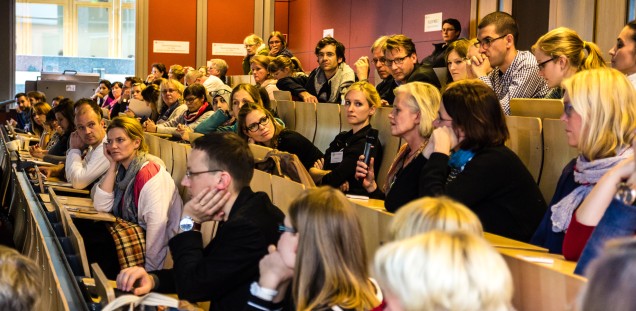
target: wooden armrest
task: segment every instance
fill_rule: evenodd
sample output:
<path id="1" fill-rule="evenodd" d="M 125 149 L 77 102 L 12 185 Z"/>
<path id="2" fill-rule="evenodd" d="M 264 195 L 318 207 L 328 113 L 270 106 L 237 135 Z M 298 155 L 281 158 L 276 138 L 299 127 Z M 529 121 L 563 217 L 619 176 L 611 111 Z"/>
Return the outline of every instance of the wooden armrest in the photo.
<path id="1" fill-rule="evenodd" d="M 89 190 L 70 188 L 72 187 L 54 186 L 50 186 L 57 192 L 64 192 L 73 193 L 90 195 L 90 191 Z"/>
<path id="2" fill-rule="evenodd" d="M 145 132 L 145 133 L 162 138 L 171 138 L 174 136 L 171 134 L 159 133 Z"/>

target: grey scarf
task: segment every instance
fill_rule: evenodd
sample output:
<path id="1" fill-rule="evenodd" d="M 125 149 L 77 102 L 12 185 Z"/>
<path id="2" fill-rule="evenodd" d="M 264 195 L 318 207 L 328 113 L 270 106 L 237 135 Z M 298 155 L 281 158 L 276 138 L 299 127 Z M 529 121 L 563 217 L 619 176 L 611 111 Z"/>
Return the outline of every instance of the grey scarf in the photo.
<path id="1" fill-rule="evenodd" d="M 551 207 L 552 213 L 551 219 L 553 232 L 565 232 L 569 226 L 572 218 L 572 214 L 590 192 L 600 178 L 609 170 L 621 161 L 627 158 L 633 154 L 633 149 L 629 147 L 623 147 L 618 150 L 618 155 L 612 157 L 595 160 L 590 162 L 586 160 L 580 154 L 577 159 L 575 167 L 574 176 L 575 181 L 580 185 L 557 203 Z"/>
<path id="2" fill-rule="evenodd" d="M 118 165 L 118 169 L 115 182 L 114 192 L 113 213 L 115 216 L 134 223 L 138 223 L 138 212 L 137 203 L 134 198 L 134 186 L 137 174 L 143 165 L 150 160 L 154 160 L 155 157 L 144 152 L 138 152 L 137 156 L 133 159 L 127 170 L 122 165 Z"/>

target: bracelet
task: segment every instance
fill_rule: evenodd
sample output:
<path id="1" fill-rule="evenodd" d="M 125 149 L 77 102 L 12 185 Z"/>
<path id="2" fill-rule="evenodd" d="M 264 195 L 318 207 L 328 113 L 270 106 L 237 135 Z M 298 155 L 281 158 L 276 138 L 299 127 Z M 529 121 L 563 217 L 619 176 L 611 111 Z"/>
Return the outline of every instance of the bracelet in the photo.
<path id="1" fill-rule="evenodd" d="M 628 205 L 632 205 L 636 199 L 636 190 L 631 187 L 631 185 L 625 182 L 621 182 L 617 184 L 617 191 L 614 197 L 616 199 L 622 202 L 623 204 Z"/>

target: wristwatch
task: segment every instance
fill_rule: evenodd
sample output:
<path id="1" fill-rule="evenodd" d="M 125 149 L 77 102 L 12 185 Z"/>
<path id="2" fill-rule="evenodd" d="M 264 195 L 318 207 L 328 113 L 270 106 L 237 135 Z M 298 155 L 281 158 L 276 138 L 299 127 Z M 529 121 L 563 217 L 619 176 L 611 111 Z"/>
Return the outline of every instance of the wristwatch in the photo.
<path id="1" fill-rule="evenodd" d="M 636 199 L 636 190 L 631 187 L 631 185 L 625 182 L 621 182 L 617 184 L 617 191 L 614 198 L 620 201 L 626 205 L 632 205 Z"/>
<path id="2" fill-rule="evenodd" d="M 201 224 L 194 221 L 192 217 L 188 216 L 185 216 L 180 220 L 179 227 L 181 231 L 185 232 L 194 230 L 199 231 L 201 228 Z"/>
<path id="3" fill-rule="evenodd" d="M 259 282 L 254 281 L 250 286 L 250 290 L 251 294 L 263 300 L 268 301 L 272 301 L 279 291 L 275 290 L 261 287 L 258 283 Z"/>

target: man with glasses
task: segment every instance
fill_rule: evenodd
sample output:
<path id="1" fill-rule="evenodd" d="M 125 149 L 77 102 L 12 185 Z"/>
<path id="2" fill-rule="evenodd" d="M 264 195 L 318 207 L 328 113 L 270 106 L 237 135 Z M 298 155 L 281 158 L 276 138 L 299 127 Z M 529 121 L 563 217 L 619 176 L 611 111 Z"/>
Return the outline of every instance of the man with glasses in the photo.
<path id="1" fill-rule="evenodd" d="M 268 251 L 268 246 L 276 244 L 279 237 L 278 226 L 285 217 L 264 192 L 254 193 L 249 186 L 253 175 L 254 158 L 246 142 L 234 133 L 211 133 L 196 140 L 188 160 L 186 174 L 181 183 L 189 190 L 193 197 L 184 207 L 180 224 L 180 232 L 168 242 L 174 261 L 174 268 L 161 270 L 148 273 L 141 267 L 123 269 L 117 278 L 118 289 L 140 295 L 153 291 L 178 294 L 179 298 L 190 302 L 211 301 L 210 310 L 241 310 L 245 308 L 250 290 L 250 284 L 259 277 L 259 261 Z M 203 248 L 203 238 L 200 231 L 201 222 L 220 221 L 215 237 Z M 270 292 L 268 290 L 251 286 L 252 293 Z"/>
<path id="2" fill-rule="evenodd" d="M 385 65 L 390 69 L 392 76 L 395 81 L 393 88 L 403 84 L 416 81 L 429 83 L 435 86 L 439 89 L 441 85 L 433 69 L 420 65 L 418 62 L 415 46 L 411 38 L 401 34 L 390 36 L 386 41 L 384 54 L 385 60 Z M 394 97 L 393 91 L 387 98 L 388 103 L 393 103 Z"/>
<path id="3" fill-rule="evenodd" d="M 302 98 L 303 102 L 340 103 L 349 86 L 355 81 L 355 73 L 345 62 L 345 48 L 343 44 L 331 37 L 325 37 L 320 40 L 315 49 L 315 53 L 319 66 L 310 73 L 308 78 L 304 78 L 300 77 L 292 79 L 287 85 L 288 89 L 293 95 Z"/>
<path id="4" fill-rule="evenodd" d="M 392 105 L 393 90 L 395 83 L 391 75 L 390 69 L 385 65 L 384 48 L 388 36 L 382 36 L 375 41 L 371 47 L 372 61 L 378 75 L 383 80 L 376 87 L 377 90 L 382 100 L 382 105 Z M 358 59 L 354 65 L 356 69 L 356 75 L 360 81 L 368 81 L 370 68 L 369 65 L 369 59 L 367 56 L 363 56 Z"/>
<path id="5" fill-rule="evenodd" d="M 445 53 L 447 49 L 450 44 L 458 39 L 461 33 L 461 25 L 458 19 L 451 18 L 443 20 L 441 34 L 444 42 L 438 43 L 433 44 L 434 50 L 432 54 L 424 58 L 421 63 L 422 65 L 433 68 L 438 67 L 446 67 L 446 62 L 444 58 Z"/>
<path id="6" fill-rule="evenodd" d="M 518 29 L 515 19 L 509 14 L 502 12 L 494 12 L 485 16 L 479 23 L 477 41 L 474 46 L 479 48 L 479 54 L 471 58 L 471 69 L 475 76 L 482 80 L 495 91 L 505 114 L 510 115 L 509 101 L 513 98 L 542 98 L 548 93 L 549 89 L 544 79 L 540 77 L 536 59 L 530 51 L 517 51 L 516 46 L 518 35 Z M 489 73 L 491 65 L 494 69 Z"/>

